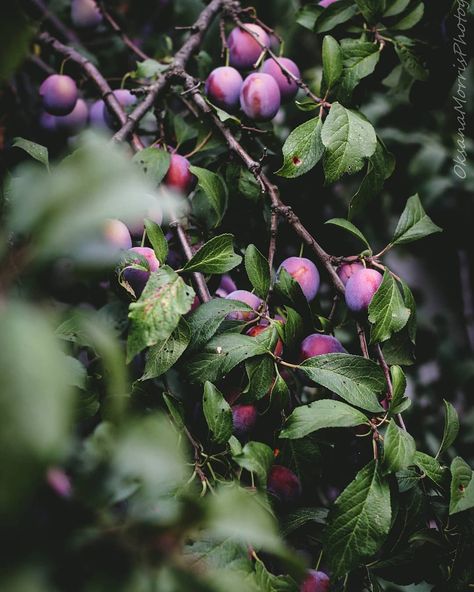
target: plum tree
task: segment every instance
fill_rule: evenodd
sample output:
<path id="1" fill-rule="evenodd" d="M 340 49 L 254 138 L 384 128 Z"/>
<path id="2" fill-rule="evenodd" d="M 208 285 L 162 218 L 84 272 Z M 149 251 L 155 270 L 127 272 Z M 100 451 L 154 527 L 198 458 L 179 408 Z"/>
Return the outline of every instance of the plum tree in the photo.
<path id="1" fill-rule="evenodd" d="M 348 309 L 355 313 L 361 313 L 366 312 L 371 302 L 374 295 L 382 282 L 383 276 L 376 270 L 364 268 L 353 274 L 349 279 L 346 285 L 345 299 Z"/>
<path id="2" fill-rule="evenodd" d="M 273 77 L 277 83 L 280 91 L 282 102 L 287 102 L 294 98 L 297 93 L 298 89 L 296 82 L 289 77 L 281 68 L 276 61 L 270 58 L 264 61 L 261 71 Z M 301 76 L 299 69 L 295 62 L 288 58 L 280 57 L 278 61 L 288 70 L 298 78 Z"/>
<path id="3" fill-rule="evenodd" d="M 245 290 L 236 290 L 229 293 L 225 298 L 230 300 L 234 300 L 245 303 L 256 311 L 262 306 L 262 300 L 257 295 Z M 257 318 L 256 312 L 248 311 L 236 311 L 231 313 L 227 317 L 228 320 L 251 321 Z"/>
<path id="4" fill-rule="evenodd" d="M 253 326 L 247 331 L 247 335 L 255 337 L 261 334 L 266 331 L 270 330 L 268 325 L 259 324 Z M 279 338 L 274 348 L 273 352 L 277 357 L 281 357 L 283 350 L 283 341 Z"/>
<path id="5" fill-rule="evenodd" d="M 103 18 L 99 8 L 95 0 L 72 0 L 71 5 L 71 20 L 75 27 L 80 28 L 95 28 L 102 22 Z"/>
<path id="6" fill-rule="evenodd" d="M 234 435 L 240 438 L 246 437 L 256 424 L 257 418 L 257 410 L 255 406 L 251 404 L 239 404 L 232 407 L 233 427 L 233 431 Z"/>
<path id="7" fill-rule="evenodd" d="M 299 479 L 295 473 L 283 465 L 274 464 L 271 469 L 268 475 L 267 486 L 267 490 L 279 501 L 284 504 L 294 504 L 300 497 L 302 492 L 301 483 Z"/>
<path id="8" fill-rule="evenodd" d="M 299 355 L 301 361 L 321 355 L 333 353 L 346 353 L 345 349 L 339 341 L 334 337 L 330 335 L 316 334 L 310 335 L 304 339 L 300 346 Z"/>
<path id="9" fill-rule="evenodd" d="M 150 272 L 157 271 L 160 265 L 152 248 L 144 247 L 133 247 L 127 251 L 132 256 L 128 258 L 128 264 L 122 271 L 124 279 L 132 288 L 136 296 L 139 297 L 143 291 L 149 278 Z M 142 257 L 147 261 L 148 268 L 144 267 Z M 134 254 L 140 255 L 134 259 Z"/>
<path id="10" fill-rule="evenodd" d="M 240 105 L 245 114 L 251 119 L 257 121 L 269 121 L 274 117 L 280 108 L 281 100 L 280 91 L 277 83 L 273 77 L 268 74 L 262 73 L 252 73 L 245 79 L 241 89 L 240 98 Z"/>
<path id="11" fill-rule="evenodd" d="M 290 275 L 300 286 L 303 293 L 308 301 L 309 303 L 314 299 L 318 292 L 320 283 L 320 276 L 317 268 L 313 262 L 306 258 L 302 257 L 289 257 L 282 262 L 277 273 L 280 273 L 281 269 L 285 269 Z"/>
<path id="12" fill-rule="evenodd" d="M 176 153 L 171 154 L 170 165 L 163 181 L 166 186 L 171 189 L 187 195 L 191 192 L 196 182 L 196 177 L 190 171 L 190 163 L 188 159 Z"/>
<path id="13" fill-rule="evenodd" d="M 137 100 L 135 96 L 127 89 L 119 89 L 112 91 L 115 97 L 123 108 L 125 109 L 135 104 Z M 114 129 L 115 125 L 115 116 L 109 111 L 108 107 L 104 101 L 103 103 L 103 116 L 105 121 L 109 128 Z"/>
<path id="14" fill-rule="evenodd" d="M 78 91 L 76 83 L 72 78 L 66 75 L 54 74 L 44 80 L 39 89 L 39 93 L 41 97 L 44 110 L 52 115 L 68 115 L 74 108 L 78 98 Z"/>
<path id="15" fill-rule="evenodd" d="M 356 261 L 351 263 L 344 263 L 339 266 L 336 271 L 339 277 L 344 285 L 345 286 L 352 275 L 358 271 L 364 269 L 364 265 L 360 261 Z"/>
<path id="16" fill-rule="evenodd" d="M 240 93 L 243 82 L 242 76 L 235 68 L 228 66 L 215 68 L 206 79 L 205 90 L 206 94 L 213 103 L 224 110 L 232 112 L 238 107 L 239 103 Z"/>
<path id="17" fill-rule="evenodd" d="M 121 221 L 117 219 L 110 219 L 105 222 L 103 229 L 103 233 L 104 237 L 109 244 L 120 249 L 128 250 L 132 248 L 132 239 L 129 231 L 126 225 Z"/>
<path id="18" fill-rule="evenodd" d="M 76 134 L 86 127 L 89 117 L 89 110 L 87 104 L 83 99 L 79 98 L 77 101 L 75 106 L 69 114 L 61 116 L 55 116 L 56 120 L 56 129 L 69 135 L 74 135 Z"/>
<path id="19" fill-rule="evenodd" d="M 235 27 L 231 32 L 228 38 L 227 43 L 229 51 L 229 55 L 230 65 L 243 70 L 252 68 L 262 52 L 262 48 L 257 41 L 257 38 L 265 47 L 269 47 L 270 43 L 270 38 L 263 28 L 256 24 L 250 23 L 245 26 L 251 33 L 245 31 L 239 27 Z"/>
<path id="20" fill-rule="evenodd" d="M 300 592 L 329 592 L 330 586 L 330 580 L 329 576 L 325 573 L 321 571 L 313 570 L 309 570 L 307 575 L 300 588 Z"/>

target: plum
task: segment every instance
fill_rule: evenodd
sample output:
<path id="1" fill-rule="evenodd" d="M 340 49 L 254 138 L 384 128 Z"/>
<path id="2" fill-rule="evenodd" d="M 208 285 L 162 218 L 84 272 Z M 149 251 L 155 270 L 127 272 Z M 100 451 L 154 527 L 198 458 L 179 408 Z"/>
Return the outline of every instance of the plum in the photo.
<path id="1" fill-rule="evenodd" d="M 171 155 L 169 168 L 164 178 L 163 183 L 169 188 L 187 195 L 192 191 L 196 181 L 196 177 L 190 171 L 190 162 L 184 157 L 175 153 Z"/>
<path id="2" fill-rule="evenodd" d="M 83 99 L 79 98 L 77 101 L 75 106 L 69 114 L 61 116 L 56 116 L 56 128 L 57 130 L 69 135 L 74 135 L 76 134 L 86 127 L 88 121 L 89 115 L 88 107 L 86 103 Z"/>
<path id="3" fill-rule="evenodd" d="M 280 108 L 281 100 L 280 90 L 277 83 L 273 77 L 268 74 L 262 73 L 253 73 L 248 76 L 243 83 L 240 95 L 240 105 L 245 114 L 251 119 L 257 121 L 269 121 L 274 117 Z"/>
<path id="4" fill-rule="evenodd" d="M 257 295 L 245 290 L 237 290 L 228 294 L 225 298 L 231 300 L 242 302 L 248 305 L 256 311 L 262 306 L 262 300 Z M 257 314 L 251 311 L 236 311 L 228 314 L 226 318 L 229 320 L 251 321 L 257 318 Z"/>
<path id="5" fill-rule="evenodd" d="M 346 285 L 351 276 L 358 271 L 364 269 L 364 265 L 359 261 L 355 261 L 351 263 L 344 263 L 339 266 L 336 271 L 338 276 L 344 285 Z"/>
<path id="6" fill-rule="evenodd" d="M 278 270 L 278 274 L 283 267 L 287 271 L 296 282 L 298 282 L 305 297 L 310 302 L 314 299 L 319 289 L 320 281 L 319 273 L 314 263 L 308 259 L 303 257 L 289 257 L 283 261 Z"/>
<path id="7" fill-rule="evenodd" d="M 238 71 L 232 67 L 225 66 L 214 69 L 207 78 L 205 86 L 205 93 L 212 102 L 219 107 L 227 111 L 232 112 L 238 107 L 241 88 L 243 83 L 242 77 Z"/>
<path id="8" fill-rule="evenodd" d="M 348 308 L 354 313 L 362 313 L 367 311 L 373 297 L 383 280 L 383 276 L 376 270 L 364 268 L 358 271 L 351 276 L 346 285 L 345 299 Z"/>
<path id="9" fill-rule="evenodd" d="M 270 39 L 267 33 L 258 25 L 250 23 L 245 26 L 251 33 L 243 30 L 239 27 L 235 27 L 231 32 L 228 38 L 227 42 L 229 50 L 229 57 L 230 65 L 236 68 L 245 70 L 252 68 L 262 52 L 262 46 L 258 43 L 257 38 L 264 47 L 269 47 L 270 43 Z"/>
<path id="10" fill-rule="evenodd" d="M 40 87 L 39 92 L 42 99 L 43 107 L 46 112 L 52 115 L 66 115 L 72 112 L 76 104 L 78 97 L 78 90 L 75 81 L 67 75 L 53 74 L 44 80 Z"/>
<path id="11" fill-rule="evenodd" d="M 136 267 L 128 266 L 123 269 L 123 276 L 125 280 L 132 288 L 136 296 L 139 297 L 143 291 L 149 278 L 150 272 L 157 271 L 159 264 L 153 249 L 145 247 L 134 247 L 128 250 L 129 253 L 136 253 L 142 257 L 145 258 L 148 264 L 148 270 L 143 265 L 142 259 L 138 257 L 134 260 L 133 255 L 129 260 L 130 262 L 140 266 L 140 268 Z"/>
<path id="12" fill-rule="evenodd" d="M 100 129 L 106 130 L 110 129 L 108 125 L 105 118 L 104 113 L 105 104 L 103 100 L 99 99 L 92 104 L 90 108 L 89 115 L 89 120 L 91 125 Z"/>
<path id="13" fill-rule="evenodd" d="M 347 353 L 345 349 L 339 341 L 334 337 L 330 335 L 316 334 L 310 335 L 304 339 L 300 346 L 299 354 L 299 358 L 301 362 L 307 359 L 321 355 L 333 353 Z"/>
<path id="14" fill-rule="evenodd" d="M 291 470 L 284 466 L 276 464 L 272 466 L 272 467 L 269 473 L 267 483 L 267 490 L 281 502 L 285 504 L 291 504 L 297 501 L 301 495 L 301 484 L 299 478 Z"/>
<path id="15" fill-rule="evenodd" d="M 236 437 L 244 437 L 252 430 L 256 423 L 257 419 L 257 410 L 255 406 L 250 404 L 241 404 L 232 406 L 233 426 L 233 432 Z"/>
<path id="16" fill-rule="evenodd" d="M 39 121 L 39 125 L 41 129 L 49 134 L 54 134 L 57 130 L 57 116 L 52 115 L 44 111 L 40 114 Z"/>
<path id="17" fill-rule="evenodd" d="M 129 90 L 125 89 L 118 89 L 113 91 L 113 94 L 123 109 L 130 107 L 136 103 L 137 99 Z M 115 125 L 115 114 L 111 113 L 106 103 L 104 101 L 103 108 L 103 114 L 104 120 L 110 129 L 114 129 Z"/>
<path id="18" fill-rule="evenodd" d="M 300 592 L 329 592 L 330 580 L 328 576 L 324 572 L 315 570 L 309 570 L 307 575 L 300 588 Z"/>
<path id="19" fill-rule="evenodd" d="M 221 278 L 219 286 L 215 293 L 218 297 L 226 297 L 230 293 L 237 290 L 237 286 L 229 274 L 223 274 Z"/>
<path id="20" fill-rule="evenodd" d="M 324 8 L 325 8 L 329 6 L 338 0 L 321 0 L 318 5 Z"/>
<path id="21" fill-rule="evenodd" d="M 103 18 L 99 8 L 95 0 L 72 0 L 71 5 L 71 20 L 74 26 L 78 28 L 95 28 L 102 22 Z"/>
<path id="22" fill-rule="evenodd" d="M 121 221 L 117 219 L 108 219 L 104 225 L 103 231 L 104 237 L 108 244 L 118 248 L 126 250 L 132 248 L 132 240 L 127 226 Z"/>
<path id="23" fill-rule="evenodd" d="M 261 71 L 273 77 L 279 88 L 282 102 L 286 102 L 293 99 L 297 93 L 298 89 L 296 82 L 286 75 L 282 70 L 276 61 L 270 58 L 263 63 Z M 291 60 L 287 58 L 281 57 L 278 60 L 284 67 L 298 78 L 302 77 L 300 71 L 297 65 Z"/>
<path id="24" fill-rule="evenodd" d="M 261 334 L 267 330 L 269 330 L 269 326 L 260 324 L 252 327 L 247 331 L 247 335 L 254 337 Z M 283 342 L 279 339 L 278 339 L 275 346 L 274 351 L 275 356 L 281 357 L 283 350 Z"/>

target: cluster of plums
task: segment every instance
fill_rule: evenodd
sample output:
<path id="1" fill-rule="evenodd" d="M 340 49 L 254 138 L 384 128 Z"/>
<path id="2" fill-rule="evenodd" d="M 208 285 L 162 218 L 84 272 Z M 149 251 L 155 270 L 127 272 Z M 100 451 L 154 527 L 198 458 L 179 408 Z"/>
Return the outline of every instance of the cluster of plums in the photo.
<path id="1" fill-rule="evenodd" d="M 283 71 L 275 60 L 271 58 L 265 60 L 259 72 L 253 72 L 244 79 L 239 71 L 246 71 L 252 69 L 262 53 L 262 47 L 269 48 L 271 43 L 270 37 L 263 28 L 255 24 L 246 24 L 246 31 L 238 27 L 234 28 L 230 34 L 227 41 L 230 65 L 216 68 L 210 74 L 206 81 L 205 90 L 207 96 L 215 105 L 229 112 L 235 112 L 239 105 L 248 118 L 257 121 L 267 121 L 272 119 L 278 111 L 282 102 L 290 101 L 296 94 L 298 90 L 297 84 Z M 296 77 L 300 78 L 300 72 L 297 66 L 292 60 L 282 57 L 278 61 Z"/>

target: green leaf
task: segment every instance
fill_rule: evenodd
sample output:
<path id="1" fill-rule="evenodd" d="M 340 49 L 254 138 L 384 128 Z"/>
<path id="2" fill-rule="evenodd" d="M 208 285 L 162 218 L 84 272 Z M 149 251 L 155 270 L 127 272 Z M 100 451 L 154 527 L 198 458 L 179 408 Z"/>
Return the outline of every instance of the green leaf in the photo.
<path id="1" fill-rule="evenodd" d="M 417 451 L 414 456 L 413 463 L 430 479 L 439 487 L 443 487 L 446 473 L 446 467 L 441 466 L 438 460 L 424 453 Z"/>
<path id="2" fill-rule="evenodd" d="M 169 249 L 167 240 L 160 226 L 151 220 L 145 218 L 144 223 L 147 237 L 154 251 L 157 258 L 161 264 L 165 262 L 167 258 Z"/>
<path id="3" fill-rule="evenodd" d="M 320 16 L 317 18 L 314 29 L 315 33 L 323 33 L 331 30 L 337 26 L 346 22 L 356 15 L 357 9 L 352 0 L 338 0 L 324 9 Z"/>
<path id="4" fill-rule="evenodd" d="M 373 297 L 368 309 L 369 315 L 369 322 L 372 323 L 370 340 L 371 344 L 387 341 L 393 334 L 398 332 L 406 326 L 410 316 L 411 312 L 405 305 L 397 283 L 389 271 L 385 270 L 382 282 L 380 286 Z"/>
<path id="5" fill-rule="evenodd" d="M 144 373 L 140 380 L 146 380 L 160 376 L 169 370 L 177 361 L 185 351 L 189 343 L 191 335 L 189 326 L 185 320 L 180 318 L 178 325 L 168 338 L 150 348 L 147 353 Z"/>
<path id="6" fill-rule="evenodd" d="M 424 210 L 418 195 L 418 193 L 408 199 L 404 210 L 399 220 L 391 245 L 404 244 L 415 241 L 437 232 L 442 232 L 441 228 L 435 224 L 431 220 Z"/>
<path id="7" fill-rule="evenodd" d="M 369 24 L 375 24 L 385 11 L 386 4 L 386 0 L 355 0 L 358 7 L 363 16 Z"/>
<path id="8" fill-rule="evenodd" d="M 392 24 L 390 28 L 393 30 L 408 30 L 414 27 L 423 18 L 424 12 L 424 5 L 421 1 L 420 3 L 393 25 Z"/>
<path id="9" fill-rule="evenodd" d="M 282 525 L 282 529 L 284 536 L 288 535 L 309 523 L 313 523 L 325 525 L 329 511 L 325 508 L 311 507 L 302 507 L 304 508 L 299 508 L 287 516 L 284 520 Z"/>
<path id="10" fill-rule="evenodd" d="M 373 127 L 360 113 L 346 108 L 336 102 L 332 106 L 322 128 L 321 137 L 326 150 L 324 161 L 324 167 L 327 183 L 338 181 L 346 172 L 352 174 L 359 171 L 363 167 L 365 160 L 373 155 L 377 146 L 377 140 Z"/>
<path id="11" fill-rule="evenodd" d="M 392 365 L 390 368 L 390 373 L 392 382 L 393 392 L 392 399 L 390 402 L 389 412 L 393 415 L 400 413 L 406 409 L 411 405 L 411 400 L 404 396 L 406 389 L 407 381 L 404 373 L 400 366 L 396 365 Z"/>
<path id="12" fill-rule="evenodd" d="M 211 228 L 216 228 L 221 222 L 227 207 L 227 188 L 222 178 L 217 174 L 206 169 L 194 166 L 190 166 L 190 172 L 196 176 L 198 180 L 198 185 L 204 194 L 213 217 Z"/>
<path id="13" fill-rule="evenodd" d="M 319 400 L 304 406 L 297 407 L 288 418 L 282 431 L 279 438 L 298 439 L 318 430 L 328 428 L 337 428 L 357 426 L 361 424 L 368 423 L 367 417 L 359 411 L 342 402 L 330 400 Z"/>
<path id="14" fill-rule="evenodd" d="M 158 78 L 161 74 L 169 68 L 169 65 L 160 63 L 156 60 L 152 59 L 147 59 L 137 63 L 137 67 L 135 71 L 132 76 L 134 78 L 143 78 L 154 79 Z"/>
<path id="15" fill-rule="evenodd" d="M 134 155 L 132 162 L 136 164 L 152 182 L 156 187 L 163 180 L 169 168 L 171 156 L 167 150 L 154 147 L 150 147 L 142 150 Z"/>
<path id="16" fill-rule="evenodd" d="M 372 199 L 378 196 L 382 190 L 385 180 L 389 178 L 393 173 L 395 166 L 395 160 L 393 156 L 387 149 L 381 140 L 378 138 L 376 151 L 369 160 L 367 173 L 358 190 L 352 199 L 349 206 L 349 219 L 353 219 L 353 217 L 362 212 Z"/>
<path id="17" fill-rule="evenodd" d="M 208 274 L 222 274 L 234 268 L 241 263 L 242 257 L 238 255 L 234 252 L 233 243 L 234 238 L 232 234 L 223 234 L 213 238 L 203 245 L 184 266 L 183 271 L 191 272 L 196 271 Z"/>
<path id="18" fill-rule="evenodd" d="M 413 464 L 414 457 L 416 450 L 416 445 L 412 436 L 407 432 L 398 427 L 393 419 L 391 419 L 384 437 L 384 467 L 388 473 L 395 473 Z"/>
<path id="19" fill-rule="evenodd" d="M 311 31 L 313 31 L 317 18 L 322 14 L 323 8 L 317 5 L 310 4 L 304 6 L 299 9 L 296 15 L 296 21 L 298 24 Z"/>
<path id="20" fill-rule="evenodd" d="M 458 415 L 452 404 L 445 400 L 443 400 L 445 408 L 445 419 L 443 435 L 439 450 L 436 456 L 437 458 L 446 451 L 455 441 L 459 432 L 459 427 L 460 427 Z"/>
<path id="21" fill-rule="evenodd" d="M 275 366 L 273 358 L 268 355 L 257 357 L 246 361 L 246 370 L 249 382 L 247 387 L 244 392 L 249 394 L 253 398 L 257 400 L 264 397 L 270 391 L 275 379 Z"/>
<path id="22" fill-rule="evenodd" d="M 449 508 L 450 515 L 470 509 L 474 506 L 474 483 L 473 472 L 467 463 L 460 457 L 453 458 L 450 468 L 451 472 L 451 494 Z"/>
<path id="23" fill-rule="evenodd" d="M 411 0 L 395 0 L 389 3 L 385 12 L 383 16 L 388 17 L 395 16 L 403 12 L 410 3 Z"/>
<path id="24" fill-rule="evenodd" d="M 13 142 L 12 147 L 16 147 L 22 149 L 34 159 L 38 161 L 45 166 L 48 171 L 49 169 L 49 158 L 48 149 L 41 145 L 26 139 L 18 137 L 16 137 Z"/>
<path id="25" fill-rule="evenodd" d="M 259 592 L 298 592 L 299 588 L 297 584 L 290 576 L 280 575 L 275 575 L 266 569 L 264 562 L 255 562 L 255 582 Z"/>
<path id="26" fill-rule="evenodd" d="M 203 405 L 203 409 L 207 424 L 212 434 L 213 439 L 216 443 L 221 444 L 226 443 L 232 434 L 233 426 L 232 412 L 231 408 L 220 391 L 210 382 L 206 381 L 204 385 Z"/>
<path id="27" fill-rule="evenodd" d="M 390 529 L 391 523 L 391 508 L 389 483 L 379 474 L 377 462 L 372 461 L 362 469 L 337 499 L 329 515 L 324 551 L 324 555 L 328 559 L 333 578 L 339 577 L 357 567 L 366 559 L 373 557 L 382 545 Z"/>
<path id="28" fill-rule="evenodd" d="M 346 401 L 362 409 L 376 413 L 383 410 L 376 396 L 383 392 L 386 386 L 384 375 L 379 366 L 371 360 L 348 354 L 325 354 L 305 360 L 300 368 L 312 381 L 323 386 L 337 394 Z"/>
<path id="29" fill-rule="evenodd" d="M 360 230 L 353 224 L 349 221 L 345 219 L 341 218 L 334 218 L 329 220 L 324 224 L 331 224 L 342 228 L 357 238 L 360 239 L 370 252 L 372 252 L 369 242 L 367 240 Z"/>
<path id="30" fill-rule="evenodd" d="M 332 88 L 339 79 L 342 73 L 343 65 L 341 48 L 338 42 L 331 35 L 326 35 L 323 40 L 322 49 L 323 72 L 322 87 L 322 93 L 324 93 Z"/>
<path id="31" fill-rule="evenodd" d="M 268 473 L 274 461 L 274 457 L 273 450 L 267 445 L 260 442 L 255 442 L 251 441 L 245 445 L 240 454 L 233 456 L 233 460 L 241 467 L 255 474 L 257 480 L 261 487 L 265 487 Z"/>
<path id="32" fill-rule="evenodd" d="M 249 358 L 266 353 L 266 349 L 254 338 L 239 334 L 229 333 L 216 336 L 208 342 L 202 350 L 191 358 L 185 367 L 188 377 L 191 382 L 204 382 L 207 380 L 215 382 L 232 370 L 236 365 Z"/>
<path id="33" fill-rule="evenodd" d="M 420 58 L 414 51 L 414 41 L 406 37 L 400 36 L 395 37 L 395 50 L 405 71 L 416 80 L 425 81 L 427 80 L 429 75 Z"/>
<path id="34" fill-rule="evenodd" d="M 169 395 L 163 392 L 163 398 L 166 405 L 170 414 L 174 424 L 178 431 L 181 431 L 185 429 L 184 412 L 182 402 L 177 400 Z"/>
<path id="35" fill-rule="evenodd" d="M 194 351 L 201 348 L 216 332 L 227 315 L 232 312 L 247 312 L 253 310 L 248 305 L 242 302 L 220 298 L 216 298 L 202 304 L 187 317 L 187 321 L 191 331 L 191 339 L 189 347 L 189 351 Z"/>
<path id="36" fill-rule="evenodd" d="M 268 261 L 260 251 L 251 243 L 247 248 L 245 254 L 245 267 L 250 281 L 256 292 L 262 299 L 266 299 L 270 288 L 270 270 Z"/>
<path id="37" fill-rule="evenodd" d="M 293 348 L 300 342 L 304 332 L 304 325 L 302 316 L 295 310 L 289 306 L 285 306 L 284 310 L 286 321 L 283 326 L 283 335 L 282 339 L 285 345 L 289 348 Z"/>
<path id="38" fill-rule="evenodd" d="M 283 177 L 290 178 L 298 177 L 306 173 L 314 167 L 319 161 L 323 155 L 324 149 L 321 139 L 322 121 L 320 117 L 315 117 L 296 127 L 290 134 L 286 140 L 283 147 L 283 166 L 275 173 Z"/>
<path id="39" fill-rule="evenodd" d="M 271 404 L 275 406 L 280 409 L 285 409 L 288 404 L 290 396 L 290 392 L 287 384 L 278 371 L 278 368 L 276 368 L 276 377 L 270 392 L 270 398 Z"/>
<path id="40" fill-rule="evenodd" d="M 374 72 L 376 66 L 379 61 L 381 52 L 378 45 L 370 42 L 352 39 L 343 39 L 341 43 L 343 62 L 343 69 L 342 76 L 339 82 L 337 93 L 342 102 L 346 102 L 350 100 L 353 92 L 361 80 Z"/>
<path id="41" fill-rule="evenodd" d="M 302 291 L 300 284 L 287 272 L 285 268 L 281 268 L 278 273 L 277 279 L 274 285 L 274 291 L 282 301 L 290 303 L 298 312 L 307 324 L 312 324 L 312 313 L 307 300 Z"/>
<path id="42" fill-rule="evenodd" d="M 150 273 L 148 281 L 142 294 L 137 302 L 131 302 L 129 309 L 129 317 L 131 324 L 127 345 L 127 361 L 131 361 L 135 355 L 142 351 L 145 347 L 149 347 L 167 339 L 177 326 L 182 315 L 189 311 L 195 296 L 193 289 L 186 284 L 172 268 L 163 265 L 158 271 Z"/>

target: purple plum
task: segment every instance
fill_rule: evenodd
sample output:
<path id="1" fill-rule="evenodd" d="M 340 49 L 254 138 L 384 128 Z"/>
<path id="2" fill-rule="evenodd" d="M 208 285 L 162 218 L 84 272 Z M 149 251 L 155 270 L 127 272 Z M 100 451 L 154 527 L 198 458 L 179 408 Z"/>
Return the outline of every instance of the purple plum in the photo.
<path id="1" fill-rule="evenodd" d="M 245 437 L 252 430 L 256 423 L 257 419 L 257 410 L 255 406 L 250 404 L 246 405 L 243 404 L 239 405 L 235 405 L 232 407 L 233 425 L 233 432 L 236 437 Z"/>
<path id="2" fill-rule="evenodd" d="M 171 189 L 187 195 L 192 191 L 196 182 L 196 177 L 190 171 L 190 162 L 184 157 L 175 153 L 171 155 L 169 168 L 163 181 L 166 186 Z"/>
<path id="3" fill-rule="evenodd" d="M 127 226 L 121 221 L 117 219 L 110 219 L 105 222 L 103 229 L 103 234 L 107 243 L 117 248 L 127 250 L 132 248 L 132 240 Z"/>
<path id="4" fill-rule="evenodd" d="M 257 38 L 264 47 L 269 47 L 270 43 L 270 39 L 267 33 L 258 25 L 250 23 L 245 25 L 250 32 L 245 31 L 239 27 L 234 28 L 229 35 L 227 42 L 229 50 L 229 55 L 230 65 L 236 68 L 245 70 L 253 67 L 262 52 L 262 46 L 257 42 Z"/>
<path id="5" fill-rule="evenodd" d="M 74 108 L 69 114 L 61 116 L 56 116 L 56 126 L 57 130 L 70 135 L 74 135 L 76 134 L 86 127 L 88 121 L 89 113 L 86 102 L 82 98 L 78 99 Z"/>
<path id="6" fill-rule="evenodd" d="M 346 285 L 345 299 L 348 308 L 354 313 L 362 313 L 367 311 L 374 295 L 382 282 L 383 276 L 376 270 L 364 268 L 358 271 L 351 276 Z"/>
<path id="7" fill-rule="evenodd" d="M 142 257 L 145 258 L 148 264 L 148 270 L 143 265 L 142 259 L 138 257 L 135 259 L 131 258 L 131 263 L 135 263 L 139 268 L 128 266 L 123 269 L 123 276 L 125 280 L 132 288 L 137 298 L 141 295 L 149 278 L 150 272 L 157 271 L 159 264 L 153 249 L 145 247 L 134 247 L 128 250 L 129 253 L 136 253 Z"/>
<path id="8" fill-rule="evenodd" d="M 358 271 L 364 269 L 364 265 L 359 261 L 355 261 L 351 263 L 344 263 L 340 265 L 337 269 L 337 274 L 344 285 L 346 285 L 351 276 Z"/>
<path id="9" fill-rule="evenodd" d="M 104 113 L 105 105 L 103 100 L 99 99 L 92 104 L 90 108 L 89 116 L 90 124 L 95 127 L 104 130 L 108 130 L 110 129 L 105 119 Z"/>
<path id="10" fill-rule="evenodd" d="M 291 470 L 284 466 L 275 464 L 272 467 L 269 473 L 267 483 L 267 490 L 281 502 L 285 504 L 291 504 L 297 501 L 301 495 L 301 484 L 299 478 Z"/>
<path id="11" fill-rule="evenodd" d="M 248 76 L 243 83 L 240 95 L 240 101 L 241 107 L 245 114 L 251 119 L 257 121 L 269 121 L 274 117 L 280 108 L 281 100 L 280 90 L 277 83 L 273 77 L 268 74 L 262 73 L 253 73 Z"/>
<path id="12" fill-rule="evenodd" d="M 318 270 L 313 262 L 306 258 L 302 257 L 289 257 L 283 261 L 278 270 L 278 273 L 283 268 L 287 271 L 296 282 L 298 282 L 305 297 L 310 302 L 314 299 L 318 292 L 320 283 L 320 276 Z"/>
<path id="13" fill-rule="evenodd" d="M 242 302 L 248 305 L 256 312 L 261 307 L 262 301 L 257 295 L 245 290 L 237 290 L 228 294 L 225 298 L 231 300 Z M 250 321 L 257 318 L 257 314 L 250 311 L 236 311 L 229 313 L 226 318 L 229 320 Z"/>
<path id="14" fill-rule="evenodd" d="M 71 19 L 74 26 L 78 28 L 95 28 L 102 22 L 103 18 L 99 8 L 95 0 L 72 0 L 71 5 Z"/>
<path id="15" fill-rule="evenodd" d="M 219 286 L 215 293 L 218 297 L 226 297 L 228 294 L 237 290 L 237 286 L 229 274 L 223 274 L 221 278 Z"/>
<path id="16" fill-rule="evenodd" d="M 309 570 L 307 576 L 303 582 L 300 588 L 300 592 L 329 592 L 330 586 L 330 580 L 328 576 L 324 572 L 320 571 L 313 570 Z"/>
<path id="17" fill-rule="evenodd" d="M 307 359 L 321 355 L 333 353 L 347 353 L 345 349 L 339 341 L 334 337 L 329 335 L 317 334 L 318 333 L 310 335 L 304 339 L 300 346 L 299 357 L 300 361 L 302 362 Z"/>
<path id="18" fill-rule="evenodd" d="M 239 104 L 240 93 L 243 82 L 242 76 L 234 67 L 218 67 L 212 71 L 206 81 L 205 88 L 205 92 L 209 99 L 217 106 L 229 112 L 235 111 Z"/>
<path id="19" fill-rule="evenodd" d="M 43 106 L 45 111 L 52 115 L 66 115 L 72 112 L 76 104 L 78 97 L 78 90 L 75 81 L 70 77 L 66 75 L 53 74 L 44 80 L 40 87 L 39 92 L 42 99 Z"/>
<path id="20" fill-rule="evenodd" d="M 276 61 L 270 58 L 266 60 L 263 64 L 261 71 L 273 77 L 277 83 L 280 91 L 282 103 L 292 100 L 297 93 L 298 89 L 297 83 L 284 73 Z M 298 78 L 302 77 L 300 71 L 297 65 L 291 60 L 287 58 L 281 57 L 278 60 L 285 68 Z"/>
<path id="21" fill-rule="evenodd" d="M 137 100 L 136 96 L 132 94 L 129 90 L 125 89 L 118 89 L 113 91 L 114 95 L 124 110 L 131 106 L 135 104 Z M 104 102 L 103 107 L 103 115 L 104 119 L 108 126 L 112 129 L 115 127 L 114 120 L 115 122 L 115 115 L 111 114 L 106 104 Z"/>

